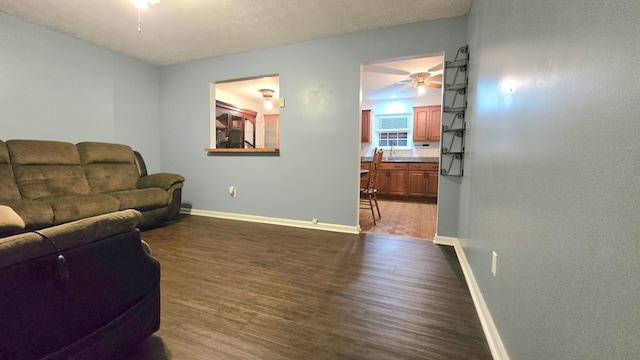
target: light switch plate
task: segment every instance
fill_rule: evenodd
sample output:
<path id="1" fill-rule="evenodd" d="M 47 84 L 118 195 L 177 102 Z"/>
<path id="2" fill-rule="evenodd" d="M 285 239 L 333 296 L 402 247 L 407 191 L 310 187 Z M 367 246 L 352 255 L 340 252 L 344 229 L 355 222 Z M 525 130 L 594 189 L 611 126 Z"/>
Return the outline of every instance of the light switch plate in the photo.
<path id="1" fill-rule="evenodd" d="M 281 97 L 279 99 L 279 107 L 285 107 L 285 98 Z"/>

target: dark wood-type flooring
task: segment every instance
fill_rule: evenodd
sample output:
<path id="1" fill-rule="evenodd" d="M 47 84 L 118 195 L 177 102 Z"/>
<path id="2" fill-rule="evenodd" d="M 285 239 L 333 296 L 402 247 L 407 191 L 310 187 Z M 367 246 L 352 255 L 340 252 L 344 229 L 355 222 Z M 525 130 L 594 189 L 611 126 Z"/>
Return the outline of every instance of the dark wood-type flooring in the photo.
<path id="1" fill-rule="evenodd" d="M 186 215 L 180 222 L 142 233 L 143 238 L 151 246 L 153 254 L 161 263 L 161 329 L 150 338 L 114 358 L 128 360 L 167 359 L 491 359 L 491 355 L 462 272 L 452 248 L 439 246 L 427 241 L 372 234 L 356 235 Z"/>

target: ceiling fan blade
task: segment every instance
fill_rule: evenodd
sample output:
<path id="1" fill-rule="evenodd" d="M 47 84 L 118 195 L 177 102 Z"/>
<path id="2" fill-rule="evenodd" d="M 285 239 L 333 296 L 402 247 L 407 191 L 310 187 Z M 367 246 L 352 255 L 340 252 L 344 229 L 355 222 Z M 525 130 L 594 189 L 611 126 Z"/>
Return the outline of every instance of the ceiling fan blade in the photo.
<path id="1" fill-rule="evenodd" d="M 441 88 L 442 86 L 442 84 L 438 83 L 429 83 L 425 86 L 435 88 Z"/>
<path id="2" fill-rule="evenodd" d="M 380 88 L 380 92 L 392 92 L 390 93 L 396 92 L 400 92 L 407 88 L 412 88 L 414 84 L 410 81 L 400 81 L 392 84 L 381 89 Z"/>
<path id="3" fill-rule="evenodd" d="M 366 65 L 363 69 L 364 71 L 371 72 L 381 73 L 395 75 L 401 75 L 403 76 L 411 74 L 407 71 L 396 69 L 391 68 L 379 65 Z"/>
<path id="4" fill-rule="evenodd" d="M 443 69 L 443 63 L 441 63 L 437 65 L 428 70 L 430 72 L 437 71 Z"/>
<path id="5" fill-rule="evenodd" d="M 429 78 L 429 81 L 437 81 L 442 80 L 443 75 L 441 74 L 437 74 Z"/>

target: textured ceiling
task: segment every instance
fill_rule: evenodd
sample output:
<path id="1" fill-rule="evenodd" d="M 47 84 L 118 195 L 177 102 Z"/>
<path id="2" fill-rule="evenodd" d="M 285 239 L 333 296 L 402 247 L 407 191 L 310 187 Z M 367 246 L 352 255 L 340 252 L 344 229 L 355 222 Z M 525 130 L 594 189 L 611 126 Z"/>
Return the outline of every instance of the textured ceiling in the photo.
<path id="1" fill-rule="evenodd" d="M 245 0 L 161 0 L 159 4 L 140 11 L 141 21 L 141 33 L 137 31 L 139 11 L 126 0 L 0 0 L 0 11 L 16 17 L 156 65 L 164 65 L 211 57 L 290 44 L 397 25 L 467 14 L 473 0 L 273 0 L 267 1 Z"/>

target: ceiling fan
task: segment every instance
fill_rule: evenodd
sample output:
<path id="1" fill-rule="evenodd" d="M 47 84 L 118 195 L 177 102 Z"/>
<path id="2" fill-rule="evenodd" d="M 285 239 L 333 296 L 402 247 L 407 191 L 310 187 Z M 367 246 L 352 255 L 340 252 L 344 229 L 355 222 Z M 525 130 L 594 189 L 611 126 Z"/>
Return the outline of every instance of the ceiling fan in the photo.
<path id="1" fill-rule="evenodd" d="M 427 88 L 442 88 L 442 79 L 444 75 L 439 71 L 443 69 L 443 62 L 425 71 L 416 71 L 416 66 L 412 64 L 406 64 L 402 65 L 396 64 L 378 64 L 366 66 L 365 71 L 373 73 L 383 74 L 389 76 L 388 81 L 392 83 L 380 91 L 386 92 L 405 92 L 411 88 L 415 88 L 418 94 L 421 95 L 425 93 Z M 399 82 L 397 76 L 407 77 Z M 407 68 L 416 72 L 412 73 L 406 70 Z"/>
<path id="2" fill-rule="evenodd" d="M 436 67 L 434 67 L 425 72 L 419 72 L 412 74 L 410 74 L 408 79 L 395 82 L 384 90 L 393 91 L 401 91 L 411 87 L 415 88 L 419 95 L 423 95 L 428 87 L 433 88 L 442 88 L 442 82 L 443 76 L 441 73 L 432 75 L 432 71 L 437 71 Z M 442 67 L 442 64 L 437 66 Z"/>
<path id="3" fill-rule="evenodd" d="M 442 74 L 437 74 L 432 76 L 429 72 L 425 73 L 418 73 L 412 75 L 412 80 L 409 81 L 409 83 L 412 83 L 414 87 L 418 89 L 418 92 L 423 91 L 427 87 L 438 88 L 442 88 Z"/>
<path id="4" fill-rule="evenodd" d="M 424 94 L 427 87 L 436 88 L 442 88 L 442 82 L 443 74 L 433 74 L 433 73 L 442 69 L 443 67 L 443 63 L 441 63 L 423 72 L 417 72 L 413 74 L 410 74 L 409 79 L 396 82 L 396 84 L 400 85 L 404 85 L 411 84 L 415 88 L 416 88 L 419 94 Z"/>

